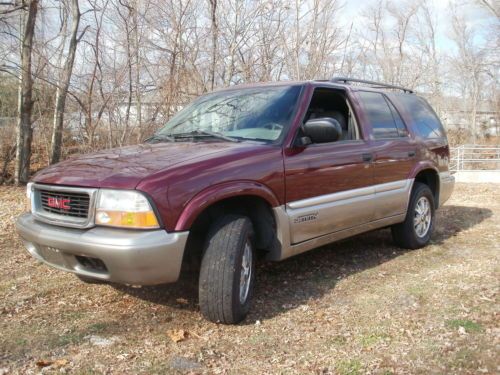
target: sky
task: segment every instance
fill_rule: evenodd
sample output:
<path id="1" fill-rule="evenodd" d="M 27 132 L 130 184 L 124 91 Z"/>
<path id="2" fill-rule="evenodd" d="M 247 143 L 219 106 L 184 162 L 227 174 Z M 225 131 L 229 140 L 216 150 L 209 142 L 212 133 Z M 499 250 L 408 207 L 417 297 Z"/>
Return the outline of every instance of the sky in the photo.
<path id="1" fill-rule="evenodd" d="M 434 9 L 438 23 L 438 28 L 437 47 L 444 52 L 446 52 L 454 48 L 449 38 L 451 28 L 450 19 L 450 9 L 455 5 L 459 10 L 462 9 L 468 25 L 476 30 L 477 34 L 477 38 L 476 43 L 484 43 L 488 36 L 491 36 L 491 32 L 495 24 L 498 26 L 499 22 L 491 13 L 482 8 L 477 5 L 478 0 L 428 0 Z M 359 15 L 369 6 L 377 4 L 379 0 L 344 0 L 345 5 L 343 9 L 344 17 L 349 23 L 352 19 L 356 25 L 356 20 L 360 20 Z M 399 3 L 399 0 L 394 1 Z"/>

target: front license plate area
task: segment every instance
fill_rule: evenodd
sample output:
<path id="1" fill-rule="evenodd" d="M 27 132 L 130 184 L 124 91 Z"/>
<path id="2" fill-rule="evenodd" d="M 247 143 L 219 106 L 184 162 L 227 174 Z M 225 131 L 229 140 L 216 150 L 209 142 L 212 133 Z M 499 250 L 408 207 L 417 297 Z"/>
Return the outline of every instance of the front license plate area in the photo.
<path id="1" fill-rule="evenodd" d="M 53 264 L 62 266 L 63 264 L 64 266 L 63 256 L 62 252 L 59 249 L 47 246 L 42 246 L 39 250 L 39 255 L 47 262 Z"/>

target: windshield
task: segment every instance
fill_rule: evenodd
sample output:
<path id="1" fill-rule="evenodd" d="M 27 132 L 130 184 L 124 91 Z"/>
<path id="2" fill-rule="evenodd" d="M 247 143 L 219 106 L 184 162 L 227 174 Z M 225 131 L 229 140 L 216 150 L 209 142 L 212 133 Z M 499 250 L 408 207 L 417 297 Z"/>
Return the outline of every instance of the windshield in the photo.
<path id="1" fill-rule="evenodd" d="M 270 142 L 278 140 L 288 128 L 300 91 L 300 86 L 287 86 L 285 87 L 265 87 L 217 92 L 205 95 L 196 100 L 179 112 L 158 132 L 156 136 L 167 136 L 179 139 L 178 135 L 194 134 L 206 134 L 219 135 L 240 140 L 253 140 Z"/>

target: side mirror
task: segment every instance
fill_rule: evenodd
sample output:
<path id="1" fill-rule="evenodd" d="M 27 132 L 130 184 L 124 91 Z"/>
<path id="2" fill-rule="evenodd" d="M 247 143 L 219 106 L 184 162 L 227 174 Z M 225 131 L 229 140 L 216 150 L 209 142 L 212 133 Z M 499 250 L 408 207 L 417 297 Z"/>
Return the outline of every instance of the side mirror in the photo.
<path id="1" fill-rule="evenodd" d="M 318 118 L 309 120 L 304 124 L 302 126 L 302 130 L 305 136 L 302 139 L 306 137 L 310 138 L 312 143 L 323 143 L 334 142 L 340 139 L 342 134 L 342 129 L 340 123 L 336 119 L 330 118 Z"/>

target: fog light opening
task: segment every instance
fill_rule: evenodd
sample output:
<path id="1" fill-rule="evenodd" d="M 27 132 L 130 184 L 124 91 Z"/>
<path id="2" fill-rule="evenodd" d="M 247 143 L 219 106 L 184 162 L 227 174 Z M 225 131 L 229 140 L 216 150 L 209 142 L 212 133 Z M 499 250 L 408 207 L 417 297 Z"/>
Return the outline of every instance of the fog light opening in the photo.
<path id="1" fill-rule="evenodd" d="M 97 258 L 93 258 L 84 256 L 75 256 L 78 262 L 86 269 L 90 271 L 103 272 L 107 272 L 107 268 L 103 261 Z"/>

